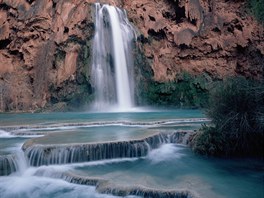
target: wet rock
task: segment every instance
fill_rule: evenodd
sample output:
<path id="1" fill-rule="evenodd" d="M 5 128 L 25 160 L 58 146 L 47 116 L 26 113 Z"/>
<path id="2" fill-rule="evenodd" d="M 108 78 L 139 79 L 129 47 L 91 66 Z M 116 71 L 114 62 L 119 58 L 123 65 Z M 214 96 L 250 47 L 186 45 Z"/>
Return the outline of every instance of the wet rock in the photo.
<path id="1" fill-rule="evenodd" d="M 62 164 L 94 161 L 107 159 L 124 158 L 129 158 L 146 156 L 150 149 L 154 149 L 165 143 L 181 143 L 186 135 L 192 132 L 186 132 L 177 132 L 170 134 L 164 133 L 160 133 L 147 137 L 141 139 L 124 141 L 108 142 L 96 143 L 76 143 L 67 145 L 61 144 L 44 145 L 34 142 L 34 138 L 24 143 L 22 148 L 25 152 L 29 160 L 30 165 L 35 166 L 47 165 L 54 164 Z"/>

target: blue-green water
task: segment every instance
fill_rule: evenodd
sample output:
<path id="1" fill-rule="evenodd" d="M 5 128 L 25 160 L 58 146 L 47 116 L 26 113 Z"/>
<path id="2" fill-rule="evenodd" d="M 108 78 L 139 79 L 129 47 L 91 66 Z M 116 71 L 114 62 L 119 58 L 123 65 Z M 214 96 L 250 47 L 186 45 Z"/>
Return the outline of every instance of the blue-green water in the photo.
<path id="1" fill-rule="evenodd" d="M 143 112 L 117 113 L 99 113 L 85 112 L 51 113 L 29 114 L 30 113 L 20 114 L 0 114 L 0 154 L 7 153 L 10 149 L 7 148 L 8 146 L 13 147 L 35 136 L 41 136 L 48 134 L 50 135 L 36 139 L 35 141 L 42 144 L 58 144 L 73 143 L 96 142 L 133 139 L 159 132 L 161 129 L 166 130 L 189 129 L 198 129 L 203 122 L 208 122 L 202 112 L 198 110 L 184 110 L 159 111 Z M 8 131 L 8 135 L 4 133 Z"/>
<path id="2" fill-rule="evenodd" d="M 166 144 L 155 150 L 151 151 L 147 157 L 138 159 L 131 161 L 120 161 L 120 162 L 96 164 L 76 165 L 74 172 L 79 175 L 103 178 L 108 180 L 114 184 L 129 186 L 135 186 L 139 185 L 150 188 L 163 189 L 188 189 L 197 193 L 202 197 L 227 198 L 262 198 L 264 195 L 264 182 L 263 184 L 264 174 L 263 163 L 255 160 L 232 160 L 210 159 L 194 155 L 189 148 L 181 145 Z"/>
<path id="3" fill-rule="evenodd" d="M 49 125 L 61 123 L 72 123 L 95 122 L 101 122 L 132 121 L 137 122 L 144 121 L 155 121 L 175 119 L 190 118 L 203 118 L 204 114 L 199 110 L 192 110 L 185 109 L 181 110 L 156 111 L 142 112 L 130 112 L 126 113 L 112 112 L 101 113 L 81 112 L 71 112 L 63 113 L 65 112 L 57 113 L 46 113 L 32 114 L 28 113 L 20 114 L 12 114 L 14 113 L 6 114 L 0 114 L 0 126 L 16 126 L 35 125 L 33 124 L 42 125 Z"/>
<path id="4" fill-rule="evenodd" d="M 27 167 L 9 176 L 0 177 L 0 192 L 1 198 L 22 197 L 48 197 L 52 198 L 69 197 L 115 197 L 97 193 L 94 187 L 71 184 L 59 178 L 54 178 L 54 170 L 59 172 L 68 171 L 84 176 L 98 177 L 109 180 L 110 183 L 127 186 L 140 185 L 150 188 L 163 189 L 187 189 L 196 193 L 202 197 L 237 198 L 263 198 L 264 163 L 252 160 L 225 160 L 205 158 L 194 155 L 189 148 L 179 145 L 168 144 L 150 152 L 145 158 L 125 159 L 117 159 L 113 161 L 99 161 L 79 164 L 36 167 Z M 94 113 L 90 112 L 62 113 L 20 114 L 0 114 L 0 155 L 16 153 L 21 150 L 21 145 L 29 139 L 34 138 L 35 143 L 46 144 L 60 144 L 127 140 L 139 138 L 162 131 L 168 131 L 198 129 L 202 123 L 209 122 L 200 110 L 172 110 L 170 111 L 157 111 L 122 113 Z M 41 169 L 45 169 L 44 174 L 36 174 Z M 11 186 L 16 186 L 15 192 Z"/>

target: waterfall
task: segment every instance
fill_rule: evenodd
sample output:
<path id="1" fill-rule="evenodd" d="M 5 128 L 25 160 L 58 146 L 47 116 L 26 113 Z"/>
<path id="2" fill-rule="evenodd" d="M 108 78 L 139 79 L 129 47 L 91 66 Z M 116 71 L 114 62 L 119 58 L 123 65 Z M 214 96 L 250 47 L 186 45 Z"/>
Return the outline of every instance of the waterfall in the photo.
<path id="1" fill-rule="evenodd" d="M 95 97 L 94 108 L 100 111 L 104 111 L 114 107 L 116 111 L 129 111 L 133 106 L 133 70 L 132 72 L 133 61 L 131 52 L 132 50 L 132 44 L 134 37 L 134 31 L 127 18 L 126 13 L 122 10 L 113 6 L 107 5 L 101 5 L 98 3 L 95 4 L 95 34 L 93 42 L 92 67 L 92 80 L 95 90 Z"/>
<path id="2" fill-rule="evenodd" d="M 164 144 L 169 143 L 178 143 L 182 142 L 183 137 L 187 135 L 192 132 L 176 132 L 170 133 L 160 133 L 145 137 L 141 139 L 125 141 L 110 142 L 98 143 L 94 143 L 62 145 L 39 145 L 29 144 L 25 143 L 22 148 L 24 150 L 27 157 L 31 166 L 36 166 L 56 164 L 64 164 L 86 162 L 102 160 L 110 159 L 143 157 L 147 155 L 151 149 L 155 149 Z"/>
<path id="3" fill-rule="evenodd" d="M 11 174 L 15 172 L 17 172 L 20 174 L 21 174 L 27 169 L 28 165 L 23 151 L 22 150 L 18 150 L 16 153 L 7 155 L 0 156 L 0 176 L 10 175 Z"/>

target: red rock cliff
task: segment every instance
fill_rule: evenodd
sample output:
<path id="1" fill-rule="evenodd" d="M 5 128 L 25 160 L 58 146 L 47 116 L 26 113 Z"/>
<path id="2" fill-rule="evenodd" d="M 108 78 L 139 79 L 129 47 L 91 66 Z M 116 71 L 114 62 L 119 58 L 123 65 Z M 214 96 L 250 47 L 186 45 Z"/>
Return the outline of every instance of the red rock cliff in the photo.
<path id="1" fill-rule="evenodd" d="M 173 80 L 178 73 L 184 71 L 194 74 L 205 72 L 215 78 L 221 78 L 224 76 L 241 74 L 245 76 L 252 76 L 258 78 L 263 78 L 264 58 L 264 41 L 263 26 L 259 25 L 246 11 L 245 1 L 203 0 L 150 0 L 130 1 L 126 0 L 124 8 L 128 10 L 128 14 L 132 21 L 142 34 L 146 40 L 143 46 L 144 53 L 151 62 L 155 80 L 162 81 Z"/>
<path id="2" fill-rule="evenodd" d="M 82 100 L 89 97 L 93 91 L 89 79 L 90 46 L 94 30 L 92 4 L 95 1 L 83 0 L 0 0 L 0 111 L 33 111 L 46 107 L 50 104 L 58 104 L 58 108 L 62 108 L 66 103 L 77 104 Z M 215 78 L 221 78 L 228 75 L 235 75 L 240 74 L 257 78 L 263 78 L 264 50 L 264 41 L 263 28 L 249 15 L 245 11 L 244 1 L 231 1 L 217 0 L 213 1 L 195 0 L 136 0 L 132 1 L 126 0 L 107 0 L 99 2 L 113 4 L 125 8 L 131 21 L 138 30 L 138 44 L 151 67 L 156 81 L 166 81 L 175 79 L 176 75 L 184 71 L 194 74 L 206 73 Z M 137 63 L 139 67 L 146 67 L 144 65 Z"/>
<path id="3" fill-rule="evenodd" d="M 60 0 L 1 0 L 0 3 L 0 98 L 0 111 L 16 110 L 21 111 L 34 110 L 45 107 L 51 99 L 59 101 L 63 97 L 67 102 L 67 96 L 79 91 L 79 86 L 85 73 L 83 71 L 85 65 L 81 65 L 78 60 L 81 50 L 86 50 L 83 59 L 88 58 L 90 49 L 87 49 L 86 44 L 91 40 L 93 33 L 93 26 L 90 2 L 79 0 L 66 1 Z"/>

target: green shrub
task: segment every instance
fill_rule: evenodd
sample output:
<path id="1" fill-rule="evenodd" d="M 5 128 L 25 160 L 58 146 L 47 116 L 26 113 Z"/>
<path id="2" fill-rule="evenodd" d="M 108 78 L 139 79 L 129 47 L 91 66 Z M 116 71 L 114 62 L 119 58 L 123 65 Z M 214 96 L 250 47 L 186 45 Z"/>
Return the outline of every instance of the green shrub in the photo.
<path id="1" fill-rule="evenodd" d="M 187 73 L 183 73 L 178 75 L 176 81 L 162 82 L 163 83 L 158 82 L 150 81 L 146 87 L 140 87 L 139 90 L 141 90 L 140 97 L 143 101 L 143 103 L 154 106 L 163 106 L 186 107 L 198 107 L 198 108 L 207 106 L 208 100 L 208 85 L 210 82 L 205 75 L 197 76 L 192 76 Z"/>
<path id="2" fill-rule="evenodd" d="M 249 6 L 250 10 L 257 20 L 263 24 L 264 24 L 264 1 L 262 0 L 249 0 Z"/>
<path id="3" fill-rule="evenodd" d="M 224 155 L 224 150 L 225 140 L 222 133 L 220 132 L 214 127 L 204 125 L 195 135 L 192 139 L 191 144 L 193 150 L 197 153 L 202 155 L 219 156 Z"/>
<path id="4" fill-rule="evenodd" d="M 221 142 L 216 141 L 208 142 L 210 141 L 202 136 L 213 136 L 221 134 L 221 138 L 223 138 L 224 147 L 219 153 L 230 156 L 239 155 L 243 156 L 254 155 L 258 155 L 263 156 L 264 119 L 264 88 L 263 83 L 250 81 L 243 78 L 231 78 L 217 84 L 210 92 L 207 113 L 208 117 L 212 119 L 212 123 L 214 124 L 215 128 L 202 128 L 203 133 L 199 139 L 197 136 L 196 140 L 199 141 L 198 145 L 204 145 L 207 149 L 206 145 L 210 143 L 218 148 Z M 199 154 L 199 149 L 195 149 Z M 208 151 L 207 153 L 212 153 Z"/>

